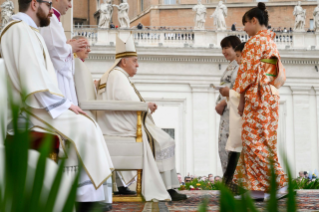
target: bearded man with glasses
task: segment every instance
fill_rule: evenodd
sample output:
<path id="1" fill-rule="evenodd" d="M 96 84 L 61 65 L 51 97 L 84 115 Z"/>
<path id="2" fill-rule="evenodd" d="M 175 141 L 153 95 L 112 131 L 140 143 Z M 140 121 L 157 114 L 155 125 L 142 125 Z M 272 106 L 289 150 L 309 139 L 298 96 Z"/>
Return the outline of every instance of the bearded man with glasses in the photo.
<path id="1" fill-rule="evenodd" d="M 6 74 L 9 78 L 8 83 L 11 87 L 15 102 L 21 102 L 21 115 L 25 117 L 30 116 L 30 120 L 35 128 L 55 132 L 68 143 L 60 142 L 60 155 L 66 158 L 65 176 L 77 176 L 78 167 L 82 166 L 79 183 L 84 187 L 77 190 L 77 201 L 80 202 L 78 211 L 107 211 L 111 209 L 111 205 L 101 204 L 95 204 L 94 209 L 90 208 L 94 202 L 105 201 L 104 185 L 111 175 L 114 168 L 101 130 L 97 123 L 78 107 L 76 102 L 69 95 L 70 89 L 65 82 L 73 82 L 73 50 L 87 49 L 87 41 L 74 41 L 67 45 L 62 25 L 58 20 L 57 11 L 64 15 L 71 5 L 69 0 L 54 0 L 53 5 L 51 0 L 19 0 L 19 13 L 11 17 L 10 21 L 3 29 L 1 33 L 1 55 L 4 60 Z M 44 31 L 45 39 L 40 33 L 39 28 L 50 26 L 42 30 L 50 32 L 52 37 L 50 41 Z M 62 82 L 66 89 L 62 91 L 57 79 L 63 74 Z M 10 123 L 12 119 L 9 106 L 6 123 Z M 55 12 L 52 6 L 58 8 Z M 66 190 L 69 188 L 60 188 Z"/>

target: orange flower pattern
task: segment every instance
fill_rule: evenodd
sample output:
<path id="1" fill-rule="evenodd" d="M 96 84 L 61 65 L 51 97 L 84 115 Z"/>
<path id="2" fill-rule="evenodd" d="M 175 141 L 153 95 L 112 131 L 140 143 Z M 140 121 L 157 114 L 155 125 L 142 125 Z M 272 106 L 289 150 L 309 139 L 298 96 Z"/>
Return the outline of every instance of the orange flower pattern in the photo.
<path id="1" fill-rule="evenodd" d="M 241 137 L 243 143 L 243 147 L 240 158 L 238 162 L 234 176 L 233 183 L 239 184 L 240 181 L 246 190 L 269 191 L 270 167 L 269 157 L 272 156 L 274 162 L 274 166 L 277 177 L 277 182 L 279 187 L 284 187 L 287 183 L 287 177 L 284 172 L 278 161 L 277 150 L 277 132 L 278 124 L 279 96 L 272 93 L 269 80 L 265 73 L 264 63 L 259 62 L 262 59 L 268 59 L 276 57 L 280 60 L 280 56 L 274 41 L 275 33 L 266 30 L 262 30 L 248 40 L 242 53 L 242 60 L 234 86 L 234 90 L 240 93 L 245 92 L 245 104 L 243 116 L 243 128 Z"/>

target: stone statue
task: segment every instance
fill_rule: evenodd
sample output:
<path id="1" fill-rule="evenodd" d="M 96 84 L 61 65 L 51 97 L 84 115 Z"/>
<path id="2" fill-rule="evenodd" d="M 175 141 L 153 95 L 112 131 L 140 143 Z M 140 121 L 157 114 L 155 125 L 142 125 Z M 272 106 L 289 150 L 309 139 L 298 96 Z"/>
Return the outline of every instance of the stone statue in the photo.
<path id="1" fill-rule="evenodd" d="M 1 14 L 2 22 L 2 26 L 4 26 L 8 23 L 10 18 L 13 14 L 14 9 L 14 5 L 12 1 L 8 0 L 5 1 L 5 2 L 1 4 Z"/>
<path id="2" fill-rule="evenodd" d="M 110 26 L 110 22 L 112 18 L 113 13 L 113 9 L 112 2 L 111 0 L 104 0 L 104 2 L 105 3 L 101 4 L 100 9 L 101 13 L 100 14 L 99 24 L 99 28 L 109 28 Z"/>
<path id="3" fill-rule="evenodd" d="M 127 0 L 123 0 L 123 1 L 124 2 L 119 5 L 113 5 L 113 6 L 118 8 L 118 19 L 120 23 L 120 28 L 130 28 L 130 21 L 128 16 L 129 8 L 129 3 L 128 5 Z"/>
<path id="4" fill-rule="evenodd" d="M 304 26 L 305 28 L 306 11 L 307 10 L 305 10 L 301 7 L 301 3 L 299 0 L 298 2 L 294 9 L 293 14 L 295 17 L 295 22 L 294 31 L 298 31 L 301 32 L 305 31 Z"/>
<path id="5" fill-rule="evenodd" d="M 193 7 L 192 9 L 196 12 L 195 21 L 195 25 L 194 30 L 204 30 L 205 28 L 206 17 L 207 11 L 205 6 L 203 4 L 202 6 L 201 0 L 198 0 L 198 4 Z"/>
<path id="6" fill-rule="evenodd" d="M 226 30 L 227 29 L 226 27 L 225 18 L 227 15 L 227 8 L 223 3 L 222 1 L 219 1 L 219 3 L 214 12 L 210 17 L 210 18 L 214 18 L 214 24 L 216 27 L 218 31 Z"/>
<path id="7" fill-rule="evenodd" d="M 319 32 L 319 3 L 318 1 L 318 5 L 315 9 L 313 13 L 314 19 L 314 28 L 315 32 Z"/>

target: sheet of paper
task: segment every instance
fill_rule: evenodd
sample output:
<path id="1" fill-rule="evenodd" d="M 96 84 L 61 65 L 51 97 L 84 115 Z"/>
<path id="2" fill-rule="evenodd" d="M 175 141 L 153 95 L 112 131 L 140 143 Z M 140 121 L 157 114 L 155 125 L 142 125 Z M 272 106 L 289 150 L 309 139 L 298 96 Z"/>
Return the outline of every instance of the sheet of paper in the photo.
<path id="1" fill-rule="evenodd" d="M 227 87 L 224 85 L 216 85 L 212 84 L 209 86 L 215 89 L 215 90 L 219 90 L 221 88 Z"/>

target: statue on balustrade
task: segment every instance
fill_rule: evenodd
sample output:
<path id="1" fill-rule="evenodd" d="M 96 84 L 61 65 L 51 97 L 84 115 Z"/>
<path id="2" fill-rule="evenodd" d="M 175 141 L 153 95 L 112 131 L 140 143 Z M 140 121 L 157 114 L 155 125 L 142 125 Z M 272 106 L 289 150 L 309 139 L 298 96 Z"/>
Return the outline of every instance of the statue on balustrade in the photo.
<path id="1" fill-rule="evenodd" d="M 198 0 L 198 4 L 193 7 L 193 11 L 197 12 L 196 13 L 195 21 L 195 25 L 194 29 L 197 30 L 204 30 L 205 28 L 206 17 L 207 11 L 206 7 L 201 3 L 201 0 Z"/>
<path id="2" fill-rule="evenodd" d="M 318 5 L 315 9 L 313 13 L 314 19 L 314 28 L 315 32 L 319 32 L 319 3 Z"/>
<path id="3" fill-rule="evenodd" d="M 301 3 L 299 0 L 298 2 L 294 9 L 293 14 L 295 17 L 295 22 L 294 31 L 304 32 L 305 31 L 304 26 L 305 28 L 306 11 L 307 10 L 305 10 L 301 7 Z"/>
<path id="4" fill-rule="evenodd" d="M 118 8 L 118 19 L 120 24 L 120 28 L 130 28 L 130 20 L 128 15 L 129 9 L 129 3 L 128 5 L 127 0 L 123 0 L 123 1 L 124 2 L 119 5 L 113 5 L 113 6 Z"/>
<path id="5" fill-rule="evenodd" d="M 100 15 L 99 24 L 99 28 L 110 28 L 110 22 L 112 18 L 113 13 L 113 9 L 112 2 L 111 0 L 104 0 L 104 2 L 100 7 Z"/>
<path id="6" fill-rule="evenodd" d="M 219 1 L 219 3 L 214 12 L 210 17 L 210 18 L 214 18 L 214 24 L 216 27 L 218 31 L 222 31 L 227 29 L 226 25 L 225 18 L 227 15 L 227 8 L 223 3 L 222 1 Z"/>
<path id="7" fill-rule="evenodd" d="M 151 115 L 157 110 L 157 104 L 150 102 L 146 102 L 131 80 L 136 73 L 139 66 L 136 49 L 134 43 L 133 37 L 131 34 L 123 40 L 118 35 L 116 41 L 116 58 L 115 62 L 109 70 L 102 76 L 97 85 L 98 90 L 97 95 L 97 100 L 136 102 L 143 102 L 148 112 L 142 112 L 141 125 L 143 126 L 137 134 L 137 124 L 138 116 L 136 112 L 108 111 L 99 111 L 97 115 L 97 120 L 104 134 L 108 136 L 119 136 L 126 140 L 130 138 L 139 136 L 143 144 L 143 166 L 142 189 L 142 193 L 146 201 L 159 200 L 182 200 L 187 198 L 186 195 L 177 193 L 174 189 L 179 187 L 179 182 L 177 178 L 175 166 L 175 141 L 165 132 L 160 128 L 156 126 Z M 117 183 L 120 191 L 127 192 L 129 184 L 135 181 L 136 172 L 129 172 L 130 174 L 123 175 L 124 172 L 117 172 L 118 178 Z M 136 142 L 134 138 L 132 141 L 128 140 L 128 142 Z M 121 143 L 121 140 L 116 141 Z"/>
<path id="8" fill-rule="evenodd" d="M 8 0 L 7 0 L 2 4 L 1 5 L 1 13 L 2 23 L 2 27 L 3 27 L 8 23 L 10 18 L 14 13 L 14 5 L 12 1 Z"/>

